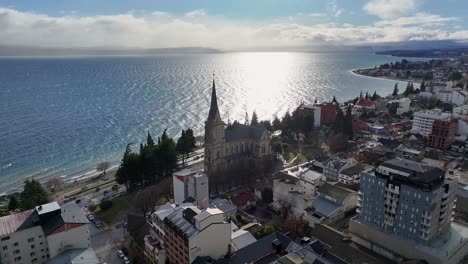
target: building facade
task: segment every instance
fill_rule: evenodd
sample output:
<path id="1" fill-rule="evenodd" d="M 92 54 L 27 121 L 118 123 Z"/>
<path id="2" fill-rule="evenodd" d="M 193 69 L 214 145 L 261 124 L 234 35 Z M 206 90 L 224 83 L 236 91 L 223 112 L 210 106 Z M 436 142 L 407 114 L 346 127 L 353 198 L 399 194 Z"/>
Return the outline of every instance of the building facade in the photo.
<path id="1" fill-rule="evenodd" d="M 320 125 L 329 125 L 335 122 L 336 117 L 337 113 L 337 106 L 335 103 L 332 102 L 328 103 L 318 103 L 313 105 L 316 106 L 320 108 Z"/>
<path id="2" fill-rule="evenodd" d="M 375 171 L 362 173 L 360 187 L 358 217 L 361 222 L 373 227 L 420 244 L 428 244 L 437 238 L 441 233 L 446 232 L 450 225 L 453 210 L 455 203 L 455 198 L 457 187 L 457 180 L 446 178 L 444 170 L 408 160 L 395 159 L 385 162 L 375 169 Z"/>
<path id="3" fill-rule="evenodd" d="M 457 123 L 450 121 L 435 120 L 433 123 L 432 131 L 429 136 L 428 145 L 433 148 L 436 148 L 444 150 L 448 149 L 454 140 L 456 129 L 457 131 Z"/>
<path id="4" fill-rule="evenodd" d="M 419 111 L 414 113 L 413 123 L 411 132 L 415 134 L 419 134 L 425 137 L 427 137 L 432 133 L 433 121 L 438 120 L 448 121 L 451 117 L 451 113 L 446 113 L 439 109 L 435 109 L 433 110 L 425 110 Z"/>
<path id="5" fill-rule="evenodd" d="M 187 198 L 192 197 L 196 201 L 196 205 L 202 208 L 207 208 L 209 205 L 209 191 L 208 176 L 204 172 L 200 171 L 194 171 L 190 169 L 187 169 L 173 173 L 173 178 L 174 200 L 175 203 L 180 203 L 184 202 Z"/>
<path id="6" fill-rule="evenodd" d="M 339 181 L 341 172 L 346 169 L 355 166 L 355 164 L 348 160 L 344 160 L 332 158 L 330 159 L 324 163 L 323 174 L 326 178 L 326 180 L 331 182 L 335 182 Z"/>
<path id="7" fill-rule="evenodd" d="M 82 211 L 76 203 L 72 202 L 61 207 L 55 202 L 38 206 L 33 209 L 0 218 L 0 263 L 4 264 L 37 263 L 45 263 L 50 259 L 70 250 L 77 249 L 90 249 L 91 247 L 88 228 L 89 222 Z"/>
<path id="8" fill-rule="evenodd" d="M 228 166 L 234 166 L 238 162 L 242 160 L 259 160 L 263 157 L 271 155 L 270 140 L 270 136 L 267 130 L 262 126 L 238 125 L 230 129 L 225 129 L 225 124 L 221 118 L 220 112 L 218 107 L 215 83 L 213 79 L 211 102 L 208 118 L 205 123 L 204 152 L 204 171 L 210 176 L 215 173 L 224 169 Z"/>

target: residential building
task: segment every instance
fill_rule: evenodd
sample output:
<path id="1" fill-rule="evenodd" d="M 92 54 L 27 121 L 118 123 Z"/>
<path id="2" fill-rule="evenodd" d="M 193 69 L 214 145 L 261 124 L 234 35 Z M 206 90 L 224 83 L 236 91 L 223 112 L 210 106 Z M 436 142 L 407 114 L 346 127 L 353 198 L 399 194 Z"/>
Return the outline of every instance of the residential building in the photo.
<path id="1" fill-rule="evenodd" d="M 349 186 L 355 185 L 359 183 L 359 177 L 360 173 L 366 169 L 364 165 L 358 164 L 355 165 L 347 168 L 346 168 L 341 171 L 339 175 L 339 182 Z"/>
<path id="2" fill-rule="evenodd" d="M 305 238 L 297 242 L 291 238 L 279 232 L 275 232 L 258 240 L 251 244 L 234 252 L 223 259 L 215 260 L 209 257 L 200 257 L 193 263 L 200 264 L 228 264 L 263 263 L 299 263 L 322 264 L 347 264 L 347 262 L 330 252 L 330 249 L 320 241 L 316 239 Z"/>
<path id="3" fill-rule="evenodd" d="M 242 161 L 248 160 L 252 160 L 260 163 L 263 157 L 271 155 L 270 140 L 270 136 L 267 130 L 262 126 L 238 125 L 230 129 L 226 129 L 218 107 L 215 83 L 213 79 L 211 102 L 208 118 L 205 123 L 204 150 L 204 172 L 210 177 L 214 177 L 215 173 L 220 173 L 229 167 L 234 166 Z"/>
<path id="4" fill-rule="evenodd" d="M 214 259 L 218 259 L 224 257 L 228 251 L 231 243 L 231 228 L 230 223 L 225 221 L 222 211 L 216 208 L 209 208 L 202 210 L 194 206 L 187 206 L 185 207 L 177 206 L 173 212 L 164 218 L 164 227 L 167 255 L 167 260 L 171 263 L 191 263 L 199 256 L 209 256 Z"/>
<path id="5" fill-rule="evenodd" d="M 89 222 L 83 212 L 77 204 L 73 202 L 60 207 L 57 202 L 50 203 L 38 206 L 34 209 L 27 210 L 16 214 L 0 217 L 0 263 L 45 263 L 50 259 L 70 250 L 77 249 L 91 249 L 88 226 Z"/>
<path id="6" fill-rule="evenodd" d="M 468 97 L 468 92 L 464 91 L 459 91 L 446 90 L 442 91 L 439 91 L 437 94 L 438 99 L 445 103 L 454 104 L 452 105 L 460 106 L 464 105 L 467 101 Z"/>
<path id="7" fill-rule="evenodd" d="M 427 138 L 432 132 L 432 128 L 434 120 L 439 120 L 448 121 L 451 117 L 451 113 L 442 112 L 442 110 L 438 109 L 432 110 L 425 110 L 419 111 L 414 113 L 413 124 L 411 132 L 415 134 L 419 134 Z"/>
<path id="8" fill-rule="evenodd" d="M 331 182 L 335 182 L 339 181 L 339 177 L 342 171 L 355 165 L 352 161 L 348 160 L 338 159 L 334 158 L 330 158 L 328 161 L 324 162 L 323 176 L 324 175 L 326 179 L 326 180 Z"/>
<path id="9" fill-rule="evenodd" d="M 457 190 L 456 198 L 457 200 L 457 205 L 454 210 L 455 212 L 454 217 L 459 221 L 461 221 L 465 223 L 468 223 L 468 186 L 459 186 Z"/>
<path id="10" fill-rule="evenodd" d="M 353 110 L 353 115 L 358 115 L 358 116 L 365 113 L 368 113 L 376 109 L 376 104 L 372 101 L 370 99 L 364 98 L 360 98 L 356 103 L 352 110 Z"/>
<path id="11" fill-rule="evenodd" d="M 174 199 L 175 203 L 181 203 L 187 199 L 187 198 L 192 197 L 195 201 L 197 206 L 201 208 L 207 208 L 209 205 L 209 191 L 208 176 L 204 172 L 200 171 L 195 171 L 191 169 L 184 169 L 184 170 L 173 173 L 173 179 Z"/>
<path id="12" fill-rule="evenodd" d="M 464 104 L 466 105 L 463 105 L 455 107 L 452 109 L 453 115 L 454 118 L 463 119 L 468 119 L 468 104 Z"/>
<path id="13" fill-rule="evenodd" d="M 311 207 L 314 196 L 310 194 L 305 194 L 305 187 L 299 183 L 301 181 L 290 179 L 275 179 L 273 182 L 273 200 L 272 207 L 278 209 L 279 209 L 283 206 L 290 206 L 292 211 L 296 214 L 299 215 L 303 213 L 305 209 Z"/>
<path id="14" fill-rule="evenodd" d="M 317 194 L 314 198 L 311 207 L 306 209 L 305 220 L 309 222 L 312 226 L 317 223 L 326 224 L 331 224 L 345 217 L 347 213 L 353 212 L 356 208 L 358 195 L 355 191 L 327 183 L 325 183 L 317 190 Z"/>
<path id="15" fill-rule="evenodd" d="M 323 102 L 325 103 L 317 103 L 313 105 L 320 108 L 320 125 L 329 125 L 335 122 L 336 117 L 337 113 L 337 104 L 332 102 L 328 103 Z"/>
<path id="16" fill-rule="evenodd" d="M 235 217 L 237 213 L 237 206 L 233 204 L 230 200 L 226 199 L 223 199 L 217 198 L 210 201 L 210 207 L 213 208 L 217 208 L 223 212 L 225 218 L 228 219 L 232 217 Z"/>
<path id="17" fill-rule="evenodd" d="M 445 171 L 425 164 L 403 159 L 395 159 L 384 162 L 373 171 L 361 173 L 360 189 L 358 201 L 358 215 L 350 221 L 350 231 L 353 236 L 353 240 L 361 245 L 398 262 L 403 259 L 417 259 L 436 264 L 449 263 L 459 263 L 468 256 L 468 228 L 451 222 L 457 188 L 457 180 L 445 176 Z"/>
<path id="18" fill-rule="evenodd" d="M 457 122 L 439 120 L 435 120 L 433 123 L 432 131 L 430 135 L 429 134 L 428 144 L 430 147 L 445 150 L 449 148 L 453 141 L 457 127 Z"/>
<path id="19" fill-rule="evenodd" d="M 319 127 L 321 124 L 321 109 L 319 106 L 315 105 L 306 105 L 303 103 L 301 103 L 299 107 L 294 111 L 293 115 L 299 114 L 300 115 L 306 116 L 307 115 L 312 115 L 313 117 L 314 123 L 314 127 Z"/>
<path id="20" fill-rule="evenodd" d="M 401 115 L 410 111 L 410 107 L 411 101 L 409 98 L 401 98 L 403 99 L 395 100 L 394 100 L 387 102 L 387 108 L 389 109 L 389 113 L 395 115 Z"/>

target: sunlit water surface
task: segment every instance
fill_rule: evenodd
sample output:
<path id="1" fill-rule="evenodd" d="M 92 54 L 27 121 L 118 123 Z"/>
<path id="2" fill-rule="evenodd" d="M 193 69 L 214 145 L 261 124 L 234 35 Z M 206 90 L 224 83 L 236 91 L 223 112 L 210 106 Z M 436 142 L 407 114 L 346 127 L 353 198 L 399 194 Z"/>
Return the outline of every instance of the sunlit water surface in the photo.
<path id="1" fill-rule="evenodd" d="M 144 139 L 147 131 L 158 136 L 166 127 L 170 135 L 175 136 L 183 129 L 190 127 L 198 134 L 203 134 L 203 122 L 207 116 L 212 77 L 214 72 L 217 86 L 218 101 L 224 120 L 243 120 L 246 110 L 250 115 L 254 109 L 261 119 L 272 119 L 274 115 L 283 115 L 285 111 L 293 109 L 300 101 L 329 100 L 335 95 L 340 100 L 355 98 L 361 91 L 386 95 L 393 90 L 394 81 L 369 78 L 354 75 L 349 71 L 356 68 L 369 67 L 400 59 L 370 54 L 328 53 L 229 53 L 223 54 L 150 56 L 146 57 L 14 58 L 0 58 L 0 194 L 21 188 L 21 183 L 25 177 L 33 176 L 40 180 L 50 176 L 64 177 L 68 180 L 92 175 L 97 161 L 109 160 L 117 164 L 127 143 L 137 144 Z M 401 82 L 400 87 L 407 85 Z"/>

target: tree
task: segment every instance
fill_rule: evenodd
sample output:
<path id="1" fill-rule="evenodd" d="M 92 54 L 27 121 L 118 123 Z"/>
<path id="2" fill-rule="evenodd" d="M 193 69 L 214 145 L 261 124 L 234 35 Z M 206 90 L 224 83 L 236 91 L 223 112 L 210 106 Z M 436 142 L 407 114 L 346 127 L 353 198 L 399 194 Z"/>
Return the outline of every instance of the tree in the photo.
<path id="1" fill-rule="evenodd" d="M 151 136 L 148 130 L 147 137 L 147 145 L 149 146 L 153 146 L 155 145 L 154 141 Z"/>
<path id="2" fill-rule="evenodd" d="M 264 188 L 261 194 L 263 202 L 268 205 L 272 203 L 273 201 L 273 192 L 271 187 L 268 186 Z"/>
<path id="3" fill-rule="evenodd" d="M 458 81 L 462 79 L 463 77 L 462 73 L 461 73 L 457 71 L 453 72 L 450 75 L 448 79 L 452 81 Z"/>
<path id="4" fill-rule="evenodd" d="M 151 213 L 154 208 L 155 202 L 155 200 L 150 190 L 149 189 L 145 189 L 137 194 L 137 196 L 135 200 L 135 207 L 141 211 L 144 217 L 145 217 L 150 213 Z"/>
<path id="5" fill-rule="evenodd" d="M 64 182 L 61 178 L 55 177 L 51 177 L 53 178 L 49 178 L 46 182 L 46 188 L 50 191 L 52 192 L 60 190 L 63 188 Z"/>
<path id="6" fill-rule="evenodd" d="M 335 96 L 333 96 L 332 103 L 334 103 L 338 104 L 338 102 Z"/>
<path id="7" fill-rule="evenodd" d="M 244 125 L 248 125 L 249 123 L 249 117 L 247 111 L 245 114 L 244 121 Z"/>
<path id="8" fill-rule="evenodd" d="M 367 92 L 366 91 L 365 98 L 367 99 L 371 98 L 370 97 L 369 93 Z"/>
<path id="9" fill-rule="evenodd" d="M 380 97 L 376 92 L 375 90 L 371 98 L 372 101 L 374 101 L 380 98 Z"/>
<path id="10" fill-rule="evenodd" d="M 273 130 L 280 130 L 282 129 L 282 125 L 281 122 L 277 116 L 275 116 L 272 123 Z"/>
<path id="11" fill-rule="evenodd" d="M 37 181 L 33 179 L 31 180 L 26 180 L 25 183 L 23 193 L 22 191 L 20 195 L 21 203 L 21 209 L 23 210 L 27 210 L 35 207 L 40 205 L 48 203 L 47 193 L 38 181 Z"/>
<path id="12" fill-rule="evenodd" d="M 425 92 L 426 90 L 425 82 L 423 80 L 420 86 L 420 92 Z"/>
<path id="13" fill-rule="evenodd" d="M 348 136 L 348 138 L 352 139 L 354 135 L 353 132 L 353 121 L 352 110 L 351 105 L 348 105 L 345 118 L 344 127 L 344 131 L 343 131 L 346 136 Z"/>
<path id="14" fill-rule="evenodd" d="M 363 94 L 362 89 L 359 96 L 360 100 L 361 99 L 363 98 Z"/>
<path id="15" fill-rule="evenodd" d="M 183 130 L 182 129 L 181 135 L 177 141 L 176 146 L 176 151 L 182 155 L 182 162 L 184 166 L 185 164 L 185 153 L 186 145 L 185 147 L 186 141 L 185 131 Z"/>
<path id="16" fill-rule="evenodd" d="M 397 96 L 399 92 L 398 87 L 398 83 L 396 83 L 394 87 L 394 89 L 392 95 L 393 96 Z"/>
<path id="17" fill-rule="evenodd" d="M 273 131 L 273 127 L 269 120 L 263 120 L 258 123 L 263 126 L 264 128 L 265 126 L 265 129 L 271 132 Z"/>
<path id="18" fill-rule="evenodd" d="M 19 208 L 19 204 L 15 196 L 12 196 L 10 199 L 8 206 L 8 210 L 10 211 L 17 210 L 15 209 Z"/>
<path id="19" fill-rule="evenodd" d="M 105 175 L 107 170 L 110 168 L 111 164 L 110 162 L 106 161 L 102 162 L 101 162 L 97 164 L 96 169 L 97 171 L 102 172 L 103 175 Z"/>
<path id="20" fill-rule="evenodd" d="M 257 115 L 255 111 L 253 111 L 252 116 L 250 123 L 250 125 L 255 126 L 257 126 L 259 123 Z"/>

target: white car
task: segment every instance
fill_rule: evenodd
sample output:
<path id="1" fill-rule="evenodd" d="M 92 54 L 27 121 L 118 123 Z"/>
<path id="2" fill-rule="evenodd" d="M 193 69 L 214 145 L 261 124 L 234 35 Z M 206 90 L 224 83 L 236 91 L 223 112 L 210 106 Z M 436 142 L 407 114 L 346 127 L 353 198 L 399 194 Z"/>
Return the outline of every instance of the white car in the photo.
<path id="1" fill-rule="evenodd" d="M 128 258 L 124 256 L 123 259 L 122 258 L 124 264 L 130 264 L 130 262 Z"/>
<path id="2" fill-rule="evenodd" d="M 125 256 L 125 254 L 120 250 L 117 251 L 119 257 L 122 258 L 126 257 Z"/>

